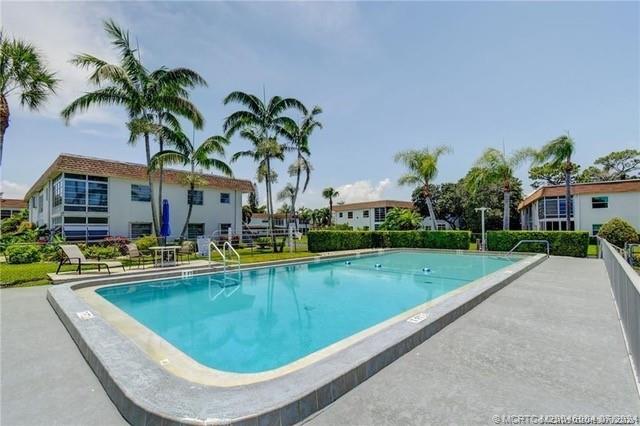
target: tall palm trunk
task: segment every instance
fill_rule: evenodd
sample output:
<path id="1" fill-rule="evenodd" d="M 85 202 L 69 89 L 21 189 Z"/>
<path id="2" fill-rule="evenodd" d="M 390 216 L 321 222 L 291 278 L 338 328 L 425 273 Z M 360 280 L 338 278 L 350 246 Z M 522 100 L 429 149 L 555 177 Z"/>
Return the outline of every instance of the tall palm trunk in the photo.
<path id="1" fill-rule="evenodd" d="M 275 234 L 274 235 L 273 216 L 273 205 L 271 189 L 271 176 L 270 159 L 268 158 L 266 159 L 267 171 L 266 186 L 268 202 L 268 206 L 269 226 L 271 234 L 272 243 L 273 251 L 275 252 L 277 251 Z"/>
<path id="2" fill-rule="evenodd" d="M 9 116 L 10 114 L 8 102 L 4 95 L 0 95 L 0 166 L 2 163 L 4 136 L 6 130 L 9 126 Z"/>
<path id="3" fill-rule="evenodd" d="M 510 190 L 506 188 L 503 192 L 503 230 L 509 230 L 510 228 Z"/>
<path id="4" fill-rule="evenodd" d="M 329 197 L 329 222 L 328 226 L 331 227 L 332 225 L 333 206 L 333 202 L 332 197 Z"/>
<path id="5" fill-rule="evenodd" d="M 298 218 L 296 214 L 296 207 L 295 209 L 300 183 L 301 169 L 299 165 L 300 158 L 300 154 L 298 152 L 298 164 L 296 176 L 296 180 L 295 191 L 292 198 L 292 206 L 291 206 L 294 217 L 294 223 L 295 231 L 297 234 L 298 230 Z"/>
<path id="6" fill-rule="evenodd" d="M 162 201 L 163 197 L 163 163 L 161 160 L 159 163 L 159 167 L 158 171 L 159 171 L 158 194 L 158 211 L 161 212 Z M 163 140 L 160 136 L 159 141 L 159 152 L 162 152 L 164 147 L 163 146 Z"/>
<path id="7" fill-rule="evenodd" d="M 571 172 L 570 165 L 567 165 L 565 169 L 565 191 L 566 209 L 565 207 L 566 213 L 566 230 L 569 231 L 570 229 L 572 204 L 571 195 Z"/>
<path id="8" fill-rule="evenodd" d="M 151 209 L 152 215 L 153 231 L 156 237 L 159 237 L 158 217 L 157 214 L 156 206 L 153 200 L 153 182 L 150 170 L 151 157 L 150 146 L 149 133 L 144 134 L 147 169 L 148 181 L 151 195 L 150 199 Z"/>
<path id="9" fill-rule="evenodd" d="M 423 192 L 427 206 L 430 218 L 432 230 L 437 232 L 437 221 L 430 194 L 429 188 L 429 184 L 427 183 L 426 183 L 423 188 Z"/>
<path id="10" fill-rule="evenodd" d="M 193 197 L 190 197 L 189 199 L 187 217 L 186 215 L 186 220 L 181 233 L 181 239 L 185 239 L 185 235 L 187 235 L 188 230 L 188 226 L 192 212 L 193 202 Z M 190 189 L 191 193 L 193 193 L 195 186 L 193 182 L 191 182 L 190 185 Z"/>

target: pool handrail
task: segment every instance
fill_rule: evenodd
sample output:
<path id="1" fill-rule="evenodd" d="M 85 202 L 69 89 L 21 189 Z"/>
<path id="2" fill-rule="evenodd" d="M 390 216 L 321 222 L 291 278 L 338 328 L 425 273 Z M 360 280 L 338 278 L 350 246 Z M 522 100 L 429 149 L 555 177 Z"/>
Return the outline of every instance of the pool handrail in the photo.
<path id="1" fill-rule="evenodd" d="M 550 245 L 548 240 L 520 240 L 507 254 L 505 257 L 508 258 L 512 255 L 515 250 L 523 243 L 544 243 L 546 246 L 546 254 L 548 258 L 550 254 Z"/>

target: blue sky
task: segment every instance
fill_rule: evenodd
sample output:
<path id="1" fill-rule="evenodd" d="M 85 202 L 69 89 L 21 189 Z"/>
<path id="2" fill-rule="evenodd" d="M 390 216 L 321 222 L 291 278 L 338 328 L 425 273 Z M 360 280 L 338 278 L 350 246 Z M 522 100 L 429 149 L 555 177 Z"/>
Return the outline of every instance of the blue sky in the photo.
<path id="1" fill-rule="evenodd" d="M 21 195 L 61 152 L 140 162 L 144 159 L 143 145 L 128 146 L 123 114 L 118 109 L 96 109 L 78 117 L 68 128 L 58 117 L 59 109 L 87 89 L 85 74 L 67 63 L 73 53 L 86 52 L 108 59 L 116 58 L 101 30 L 101 19 L 111 17 L 130 30 L 140 44 L 146 66 L 187 66 L 203 74 L 210 86 L 192 94 L 208 121 L 200 137 L 221 133 L 222 121 L 234 108 L 222 105 L 222 98 L 233 89 L 253 92 L 296 97 L 309 106 L 321 105 L 324 128 L 316 133 L 311 142 L 314 171 L 308 193 L 301 200 L 309 208 L 325 204 L 318 193 L 328 185 L 339 189 L 347 202 L 380 198 L 408 198 L 411 190 L 395 185 L 403 170 L 391 160 L 398 150 L 448 144 L 455 152 L 442 158 L 437 182 L 455 181 L 464 175 L 485 147 L 505 147 L 507 151 L 539 145 L 568 130 L 577 142 L 577 161 L 585 166 L 608 151 L 640 147 L 640 8 L 638 3 L 554 2 L 525 3 L 515 2 L 428 2 L 226 3 L 222 2 L 24 3 L 3 2 L 2 29 L 38 45 L 63 82 L 58 93 L 39 114 L 22 111 L 12 102 L 12 121 L 6 135 L 2 179 L 5 196 Z M 232 166 L 237 177 L 254 179 L 255 165 L 244 160 Z M 246 142 L 234 138 L 228 154 L 247 147 Z M 287 183 L 286 164 L 281 164 L 278 188 Z M 526 179 L 526 166 L 518 174 Z"/>

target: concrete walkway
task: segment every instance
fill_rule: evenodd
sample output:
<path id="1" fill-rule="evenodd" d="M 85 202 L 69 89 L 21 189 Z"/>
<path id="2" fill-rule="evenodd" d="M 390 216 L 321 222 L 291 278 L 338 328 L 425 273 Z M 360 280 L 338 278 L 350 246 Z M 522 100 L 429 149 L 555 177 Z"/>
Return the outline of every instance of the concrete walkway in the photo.
<path id="1" fill-rule="evenodd" d="M 93 373 L 64 327 L 45 298 L 47 287 L 40 287 L 0 289 L 0 425 L 14 426 L 29 425 L 122 425 L 126 423 L 107 396 L 97 378 Z"/>
<path id="2" fill-rule="evenodd" d="M 420 346 L 310 419 L 312 425 L 491 424 L 493 414 L 640 414 L 640 399 L 636 390 L 603 263 L 598 260 L 551 258 L 487 300 Z M 45 299 L 46 286 L 0 290 L 1 345 L 0 360 L 0 425 L 120 425 L 124 422 Z"/>
<path id="3" fill-rule="evenodd" d="M 551 258 L 494 295 L 420 346 L 341 398 L 308 421 L 311 425 L 477 424 L 493 424 L 492 415 L 542 414 L 589 415 L 624 414 L 640 415 L 640 403 L 604 265 L 600 260 Z"/>

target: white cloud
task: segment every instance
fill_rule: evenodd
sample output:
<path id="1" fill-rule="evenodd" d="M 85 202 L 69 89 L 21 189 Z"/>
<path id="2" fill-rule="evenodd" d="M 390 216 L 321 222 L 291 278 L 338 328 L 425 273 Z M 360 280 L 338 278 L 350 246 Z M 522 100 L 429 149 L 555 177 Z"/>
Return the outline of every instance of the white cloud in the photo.
<path id="1" fill-rule="evenodd" d="M 7 180 L 0 180 L 0 192 L 3 198 L 23 198 L 29 188 L 27 185 Z"/>
<path id="2" fill-rule="evenodd" d="M 362 180 L 340 186 L 335 189 L 339 192 L 339 201 L 343 201 L 346 203 L 377 200 L 382 199 L 386 189 L 390 188 L 391 181 L 388 177 L 378 182 L 374 187 L 371 181 L 366 180 Z"/>
<path id="3" fill-rule="evenodd" d="M 73 55 L 86 52 L 113 62 L 116 58 L 116 53 L 109 44 L 102 27 L 102 18 L 108 16 L 116 17 L 117 5 L 109 5 L 107 10 L 102 5 L 92 5 L 92 7 L 78 7 L 78 3 L 57 3 L 5 3 L 3 13 L 3 30 L 12 36 L 25 40 L 35 45 L 44 57 L 48 68 L 55 73 L 60 82 L 55 96 L 51 97 L 45 107 L 38 113 L 51 118 L 59 119 L 59 113 L 67 104 L 91 88 L 87 83 L 88 72 L 81 70 L 68 62 Z M 77 116 L 72 123 L 95 123 L 121 125 L 122 119 L 109 109 L 95 108 Z M 22 108 L 16 108 L 17 104 L 14 99 L 14 110 L 16 114 L 24 114 Z"/>

